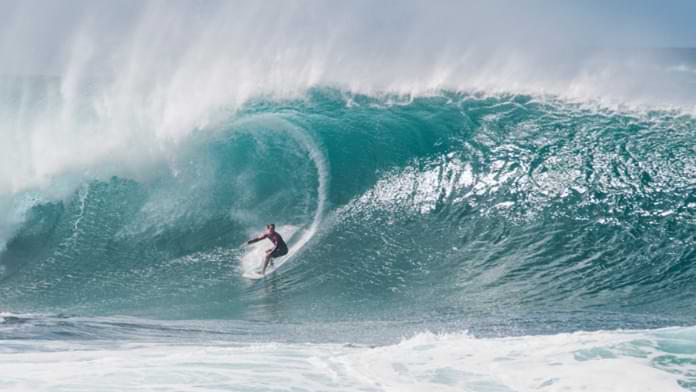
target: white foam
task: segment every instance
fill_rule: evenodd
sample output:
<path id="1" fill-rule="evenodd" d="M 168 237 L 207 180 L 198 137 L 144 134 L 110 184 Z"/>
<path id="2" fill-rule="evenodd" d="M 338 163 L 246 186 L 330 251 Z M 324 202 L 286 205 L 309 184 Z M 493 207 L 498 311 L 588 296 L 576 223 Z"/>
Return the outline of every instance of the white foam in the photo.
<path id="1" fill-rule="evenodd" d="M 238 390 L 385 391 L 472 391 L 626 391 L 659 392 L 681 391 L 678 381 L 692 381 L 696 354 L 693 350 L 693 328 L 678 330 L 580 333 L 491 339 L 478 339 L 465 334 L 441 335 L 423 333 L 395 345 L 373 348 L 324 344 L 211 344 L 207 345 L 157 344 L 78 343 L 55 341 L 0 342 L 7 349 L 0 353 L 0 389 L 10 391 L 105 390 L 156 389 L 162 391 L 205 390 Z"/>

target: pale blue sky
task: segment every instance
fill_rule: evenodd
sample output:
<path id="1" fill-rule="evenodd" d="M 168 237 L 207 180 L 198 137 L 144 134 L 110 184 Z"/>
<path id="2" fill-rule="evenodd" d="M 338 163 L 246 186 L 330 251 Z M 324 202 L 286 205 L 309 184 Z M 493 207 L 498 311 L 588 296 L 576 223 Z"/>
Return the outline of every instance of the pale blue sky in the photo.
<path id="1" fill-rule="evenodd" d="M 696 0 L 584 0 L 575 2 L 567 1 L 553 2 L 546 16 L 553 18 L 554 14 L 563 15 L 563 19 L 570 23 L 572 27 L 578 31 L 585 29 L 588 36 L 588 44 L 607 46 L 652 47 L 696 47 Z"/>
<path id="2" fill-rule="evenodd" d="M 262 5 L 270 9 L 283 8 L 303 8 L 314 17 L 330 19 L 349 14 L 355 17 L 357 25 L 362 22 L 379 27 L 380 32 L 389 32 L 389 23 L 396 24 L 419 23 L 419 19 L 441 19 L 450 26 L 471 24 L 480 29 L 490 24 L 509 33 L 520 31 L 526 33 L 539 33 L 547 36 L 556 33 L 569 44 L 634 47 L 696 47 L 696 0 L 520 0 L 413 0 L 386 0 L 380 1 L 352 0 L 344 2 L 328 1 L 241 1 L 193 0 L 189 1 L 172 0 L 158 4 L 164 8 L 172 5 L 189 9 L 192 15 L 216 9 L 214 5 L 236 3 L 241 8 Z M 21 17 L 24 29 L 60 35 L 60 30 L 73 26 L 82 17 L 94 18 L 107 29 L 119 31 L 133 23 L 141 10 L 158 1 L 123 0 L 119 1 L 95 0 L 67 0 L 52 2 L 40 0 L 0 0 L 0 25 L 7 26 L 12 18 Z M 403 24 L 397 30 L 403 31 Z"/>
<path id="3" fill-rule="evenodd" d="M 328 42 L 342 50 L 369 56 L 385 52 L 387 57 L 415 49 L 425 56 L 470 48 L 564 48 L 585 47 L 618 48 L 696 47 L 696 0 L 579 0 L 575 1 L 553 0 L 381 0 L 320 1 L 316 0 L 206 1 L 74 0 L 55 1 L 31 0 L 0 0 L 0 74 L 23 72 L 49 73 L 73 54 L 70 49 L 79 35 L 90 40 L 100 59 L 106 58 L 125 42 L 130 34 L 142 27 L 143 15 L 147 14 L 148 31 L 180 32 L 186 38 L 214 26 L 216 32 L 208 38 L 220 42 L 219 51 L 225 51 L 228 43 L 263 45 L 264 41 L 284 39 L 297 47 L 320 47 Z"/>

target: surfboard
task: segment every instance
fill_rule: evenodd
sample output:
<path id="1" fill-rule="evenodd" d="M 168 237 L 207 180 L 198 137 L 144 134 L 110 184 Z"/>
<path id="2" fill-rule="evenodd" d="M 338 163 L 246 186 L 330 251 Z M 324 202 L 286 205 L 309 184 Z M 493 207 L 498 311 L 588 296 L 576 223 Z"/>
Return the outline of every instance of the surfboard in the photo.
<path id="1" fill-rule="evenodd" d="M 261 274 L 261 271 L 259 270 L 257 271 L 253 271 L 245 272 L 242 276 L 249 279 L 256 280 L 260 279 L 266 276 L 265 274 Z M 267 272 L 268 274 L 268 269 Z"/>
<path id="2" fill-rule="evenodd" d="M 278 267 L 284 263 L 288 257 L 284 255 L 283 257 L 274 259 L 274 264 L 267 267 L 265 275 L 261 273 L 263 267 L 249 271 L 244 272 L 242 276 L 246 278 L 254 280 L 261 279 L 265 277 L 270 275 L 278 269 Z"/>

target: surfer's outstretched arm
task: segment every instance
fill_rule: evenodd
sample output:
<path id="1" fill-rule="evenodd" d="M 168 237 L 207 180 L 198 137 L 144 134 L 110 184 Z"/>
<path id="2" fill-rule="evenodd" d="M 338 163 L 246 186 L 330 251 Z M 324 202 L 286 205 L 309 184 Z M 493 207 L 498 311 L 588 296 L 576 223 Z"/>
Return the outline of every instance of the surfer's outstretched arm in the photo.
<path id="1" fill-rule="evenodd" d="M 264 234 L 256 238 L 252 239 L 248 241 L 247 240 L 247 244 L 252 244 L 256 242 L 260 241 L 266 238 L 267 238 L 267 234 Z"/>

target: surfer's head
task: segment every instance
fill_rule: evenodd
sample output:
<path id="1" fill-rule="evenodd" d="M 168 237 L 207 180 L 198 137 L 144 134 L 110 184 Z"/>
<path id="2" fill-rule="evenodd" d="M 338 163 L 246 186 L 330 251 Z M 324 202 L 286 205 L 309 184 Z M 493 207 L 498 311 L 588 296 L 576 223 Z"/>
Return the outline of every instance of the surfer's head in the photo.
<path id="1" fill-rule="evenodd" d="M 269 233 L 273 233 L 275 230 L 275 224 L 268 224 L 266 227 L 266 228 Z"/>

